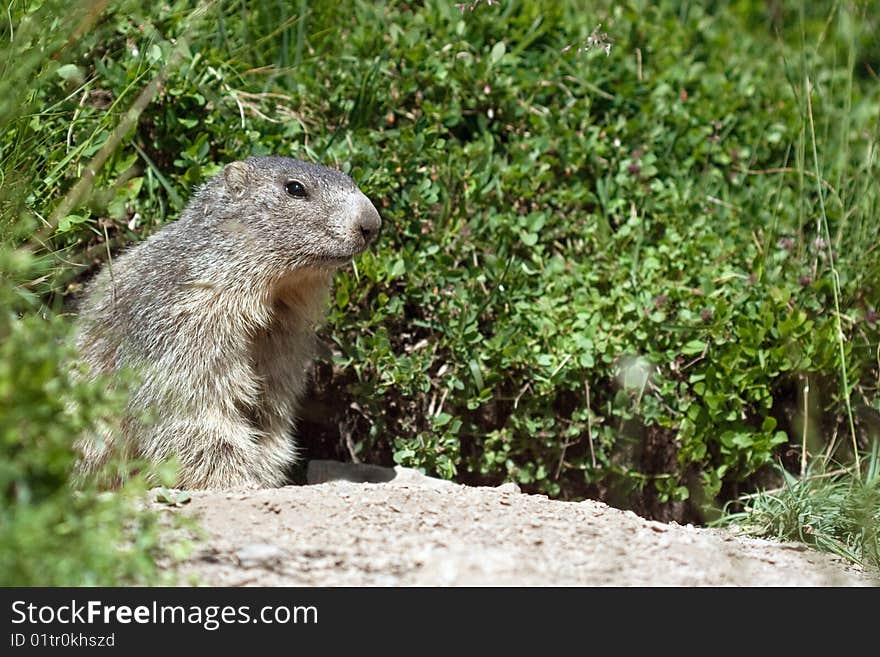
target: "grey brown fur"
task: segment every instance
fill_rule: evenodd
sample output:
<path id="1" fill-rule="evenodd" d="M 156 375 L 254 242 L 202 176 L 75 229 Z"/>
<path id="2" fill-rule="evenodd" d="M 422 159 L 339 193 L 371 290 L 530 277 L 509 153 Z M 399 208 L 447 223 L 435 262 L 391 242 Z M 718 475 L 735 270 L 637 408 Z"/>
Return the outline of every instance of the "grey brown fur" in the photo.
<path id="1" fill-rule="evenodd" d="M 315 348 L 315 327 L 322 321 L 333 272 L 369 245 L 381 227 L 378 212 L 347 175 L 335 170 L 287 158 L 257 157 L 230 164 L 198 190 L 178 220 L 117 258 L 94 279 L 80 310 L 77 340 L 79 351 L 93 375 L 132 367 L 140 378 L 120 430 L 80 442 L 82 473 L 97 471 L 114 452 L 158 463 L 176 455 L 180 463 L 178 487 L 280 486 L 297 453 L 291 434 L 298 404 L 306 384 L 306 368 Z M 301 182 L 307 197 L 299 197 L 300 190 L 291 181 Z M 150 422 L 140 419 L 149 412 Z"/>

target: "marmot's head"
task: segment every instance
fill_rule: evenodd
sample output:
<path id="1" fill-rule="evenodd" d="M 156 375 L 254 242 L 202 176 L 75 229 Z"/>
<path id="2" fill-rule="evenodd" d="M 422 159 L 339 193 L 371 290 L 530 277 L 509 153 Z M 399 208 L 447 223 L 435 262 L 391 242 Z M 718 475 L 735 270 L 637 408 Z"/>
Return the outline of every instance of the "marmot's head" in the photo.
<path id="1" fill-rule="evenodd" d="M 285 157 L 263 156 L 228 164 L 219 175 L 233 204 L 239 229 L 259 242 L 262 247 L 280 255 L 290 267 L 316 266 L 321 267 L 338 267 L 350 261 L 352 257 L 364 251 L 376 237 L 381 225 L 381 219 L 375 207 L 350 177 L 337 170 Z"/>

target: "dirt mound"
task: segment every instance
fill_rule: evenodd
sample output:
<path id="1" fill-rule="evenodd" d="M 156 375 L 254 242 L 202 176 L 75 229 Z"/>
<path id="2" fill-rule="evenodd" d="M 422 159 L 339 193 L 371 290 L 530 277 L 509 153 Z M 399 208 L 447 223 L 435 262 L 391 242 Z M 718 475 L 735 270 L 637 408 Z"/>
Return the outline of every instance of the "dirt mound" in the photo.
<path id="1" fill-rule="evenodd" d="M 193 556 L 179 568 L 184 581 L 193 576 L 202 584 L 225 586 L 313 585 L 326 586 L 399 585 L 665 585 L 815 586 L 820 585 L 877 585 L 874 575 L 801 545 L 739 537 L 727 531 L 659 523 L 591 501 L 577 503 L 550 500 L 543 496 L 521 494 L 512 483 L 496 488 L 476 488 L 442 482 L 399 469 L 385 484 L 338 481 L 276 489 L 192 492 L 192 502 L 171 512 L 198 518 L 205 531 Z"/>

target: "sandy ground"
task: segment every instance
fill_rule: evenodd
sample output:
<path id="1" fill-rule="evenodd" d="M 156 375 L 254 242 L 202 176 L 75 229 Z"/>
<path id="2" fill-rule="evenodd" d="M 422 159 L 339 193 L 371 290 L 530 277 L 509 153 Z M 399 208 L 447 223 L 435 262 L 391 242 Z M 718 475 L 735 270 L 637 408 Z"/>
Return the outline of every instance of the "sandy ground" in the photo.
<path id="1" fill-rule="evenodd" d="M 878 585 L 875 576 L 803 545 L 739 537 L 727 531 L 649 521 L 598 502 L 564 502 L 520 493 L 512 483 L 496 488 L 467 487 L 427 478 L 411 471 L 370 469 L 372 473 L 339 474 L 346 466 L 329 464 L 334 472 L 320 472 L 311 480 L 358 479 L 262 490 L 197 491 L 189 503 L 177 508 L 156 504 L 171 513 L 197 518 L 204 531 L 192 556 L 179 567 L 182 580 L 217 586 L 315 585 L 320 586 L 452 585 L 701 586 L 827 586 Z"/>

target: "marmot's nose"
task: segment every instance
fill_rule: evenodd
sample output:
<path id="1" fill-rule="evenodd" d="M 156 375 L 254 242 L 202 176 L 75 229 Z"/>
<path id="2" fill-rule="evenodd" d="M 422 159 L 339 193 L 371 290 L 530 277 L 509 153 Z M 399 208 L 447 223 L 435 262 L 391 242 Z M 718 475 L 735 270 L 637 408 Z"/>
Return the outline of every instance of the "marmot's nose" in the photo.
<path id="1" fill-rule="evenodd" d="M 381 219 L 373 204 L 365 197 L 361 208 L 356 217 L 354 228 L 363 240 L 365 247 L 375 240 L 381 227 Z"/>

